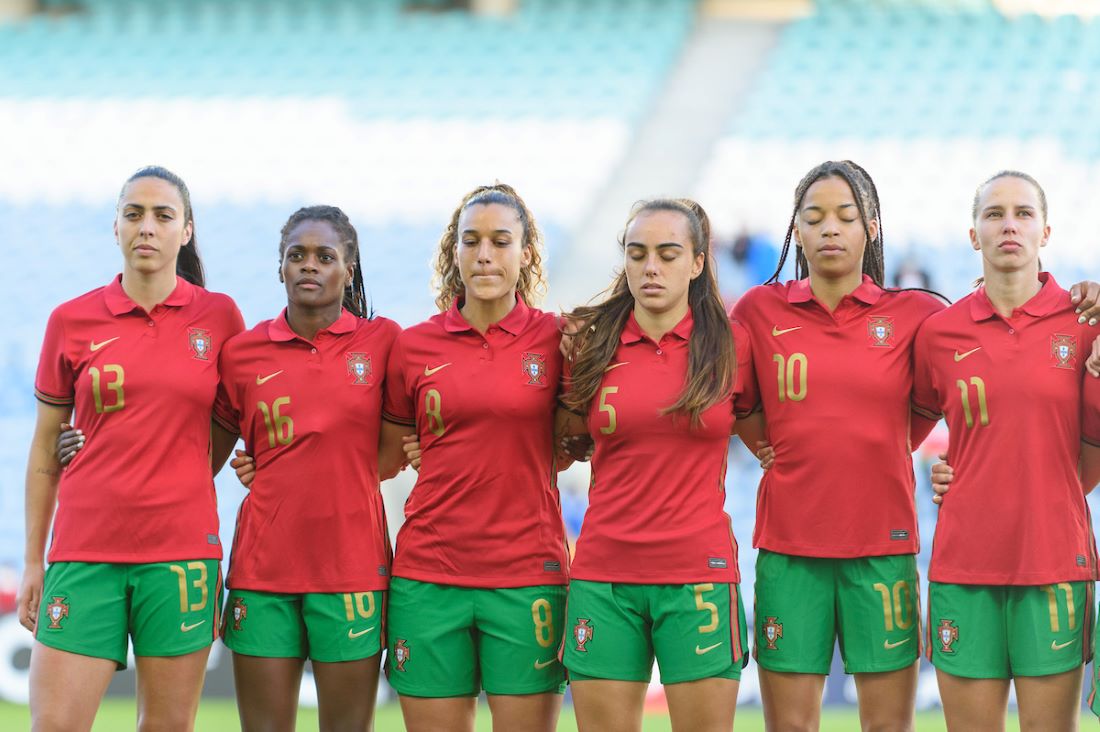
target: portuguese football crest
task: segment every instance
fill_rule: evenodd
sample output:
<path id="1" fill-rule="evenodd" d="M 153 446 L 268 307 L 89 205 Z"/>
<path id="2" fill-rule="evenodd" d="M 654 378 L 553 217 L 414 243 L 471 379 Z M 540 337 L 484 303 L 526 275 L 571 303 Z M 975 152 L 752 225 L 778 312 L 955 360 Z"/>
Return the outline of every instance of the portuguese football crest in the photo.
<path id="1" fill-rule="evenodd" d="M 393 650 L 395 670 L 405 672 L 404 664 L 411 658 L 411 651 L 407 644 L 405 639 L 397 639 L 396 643 Z"/>
<path id="2" fill-rule="evenodd" d="M 371 358 L 368 354 L 356 352 L 346 353 L 347 371 L 352 380 L 351 383 L 357 385 L 364 385 L 369 384 L 368 379 L 372 374 Z"/>
<path id="3" fill-rule="evenodd" d="M 69 606 L 64 597 L 54 596 L 50 604 L 46 606 L 47 616 L 50 621 L 48 629 L 62 629 L 61 620 L 69 616 Z"/>
<path id="4" fill-rule="evenodd" d="M 209 360 L 209 355 L 212 348 L 212 342 L 209 330 L 197 328 L 190 328 L 188 336 L 189 340 L 189 347 L 195 359 L 202 360 Z"/>
<path id="5" fill-rule="evenodd" d="M 594 628 L 589 625 L 591 619 L 578 618 L 578 622 L 573 629 L 573 636 L 576 643 L 576 650 L 580 652 L 587 652 L 585 645 L 594 638 Z"/>
<path id="6" fill-rule="evenodd" d="M 1061 334 L 1054 334 L 1051 338 L 1051 347 L 1052 365 L 1057 368 L 1070 369 L 1076 369 L 1076 358 L 1078 350 L 1076 336 Z"/>
<path id="7" fill-rule="evenodd" d="M 766 649 L 771 650 L 777 650 L 776 641 L 783 637 L 783 624 L 778 622 L 777 616 L 768 616 L 765 623 L 762 628 L 766 642 Z"/>
<path id="8" fill-rule="evenodd" d="M 955 653 L 954 649 L 950 646 L 959 639 L 959 629 L 954 624 L 952 620 L 946 619 L 941 619 L 940 625 L 937 629 L 938 638 L 941 643 L 941 653 Z"/>
<path id="9" fill-rule="evenodd" d="M 236 631 L 242 631 L 242 622 L 247 618 L 247 607 L 242 597 L 236 597 L 232 606 L 233 628 Z"/>
<path id="10" fill-rule="evenodd" d="M 528 385 L 545 385 L 546 381 L 546 367 L 545 358 L 542 354 L 525 352 L 522 357 L 522 368 L 523 372 L 528 378 Z"/>
<path id="11" fill-rule="evenodd" d="M 880 316 L 868 317 L 868 326 L 867 330 L 870 343 L 872 347 L 881 347 L 892 348 L 893 344 L 890 341 L 894 333 L 893 318 Z"/>

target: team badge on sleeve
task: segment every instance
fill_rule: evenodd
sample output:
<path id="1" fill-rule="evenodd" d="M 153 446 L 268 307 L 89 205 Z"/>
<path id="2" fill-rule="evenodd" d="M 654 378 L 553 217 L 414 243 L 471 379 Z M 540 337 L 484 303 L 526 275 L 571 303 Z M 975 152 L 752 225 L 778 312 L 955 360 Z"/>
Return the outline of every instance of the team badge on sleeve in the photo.
<path id="1" fill-rule="evenodd" d="M 397 639 L 393 650 L 395 666 L 395 670 L 405 672 L 404 664 L 411 658 L 411 651 L 405 639 Z"/>
<path id="2" fill-rule="evenodd" d="M 545 377 L 546 367 L 545 358 L 542 354 L 525 352 L 522 357 L 522 368 L 523 372 L 528 378 L 528 385 L 546 385 Z"/>
<path id="3" fill-rule="evenodd" d="M 1051 338 L 1051 347 L 1052 365 L 1057 368 L 1070 369 L 1076 369 L 1076 359 L 1078 351 L 1076 335 L 1054 334 Z"/>
<path id="4" fill-rule="evenodd" d="M 189 340 L 189 347 L 195 359 L 202 360 L 209 360 L 209 355 L 212 348 L 212 342 L 209 330 L 197 328 L 190 328 L 188 336 Z"/>
<path id="5" fill-rule="evenodd" d="M 233 628 L 236 631 L 242 631 L 242 622 L 247 618 L 247 607 L 242 597 L 236 597 L 232 606 Z"/>
<path id="6" fill-rule="evenodd" d="M 941 643 L 941 653 L 954 653 L 955 651 L 951 646 L 959 637 L 959 629 L 955 626 L 953 621 L 948 619 L 942 619 L 938 628 L 937 627 L 938 638 Z"/>
<path id="7" fill-rule="evenodd" d="M 868 318 L 868 335 L 871 347 L 879 347 L 892 348 L 893 344 L 890 341 L 894 333 L 893 318 L 881 316 L 872 316 Z"/>
<path id="8" fill-rule="evenodd" d="M 357 385 L 370 385 L 368 379 L 372 374 L 372 369 L 371 358 L 368 354 L 357 352 L 346 352 L 347 372 L 352 379 L 351 383 Z"/>
<path id="9" fill-rule="evenodd" d="M 763 626 L 763 630 L 768 650 L 777 650 L 776 641 L 783 637 L 783 624 L 778 622 L 777 616 L 767 616 L 766 622 Z"/>
<path id="10" fill-rule="evenodd" d="M 54 596 L 50 604 L 46 606 L 47 615 L 50 621 L 48 629 L 62 629 L 61 620 L 69 616 L 69 606 L 64 597 Z"/>
<path id="11" fill-rule="evenodd" d="M 576 650 L 580 652 L 587 652 L 585 645 L 594 638 L 594 628 L 589 625 L 591 619 L 578 618 L 578 622 L 573 629 L 573 636 L 576 643 Z"/>

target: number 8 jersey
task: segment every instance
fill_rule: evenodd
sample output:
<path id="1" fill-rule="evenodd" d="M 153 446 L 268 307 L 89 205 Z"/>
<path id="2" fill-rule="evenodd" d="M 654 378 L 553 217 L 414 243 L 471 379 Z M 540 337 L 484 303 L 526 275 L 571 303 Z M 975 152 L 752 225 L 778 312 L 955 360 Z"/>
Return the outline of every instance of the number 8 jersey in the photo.
<path id="1" fill-rule="evenodd" d="M 1084 366 L 1095 331 L 1079 323 L 1069 296 L 1048 273 L 1041 273 L 1042 290 L 1006 319 L 996 313 L 983 287 L 927 321 L 917 336 L 914 406 L 930 416 L 945 415 L 950 432 L 949 455 L 955 478 L 939 512 L 929 572 L 930 581 L 959 584 L 1025 585 L 1096 579 L 1096 553 L 1088 510 L 1077 471 L 1081 439 L 1100 445 L 1100 380 L 1085 375 Z"/>
<path id="2" fill-rule="evenodd" d="M 88 441 L 61 476 L 49 561 L 141 563 L 189 559 L 220 559 L 222 554 L 209 455 L 211 418 L 218 382 L 217 358 L 224 343 L 244 328 L 241 315 L 229 296 L 209 292 L 178 277 L 176 287 L 166 300 L 147 313 L 123 291 L 120 279 L 56 307 L 49 319 L 36 377 L 36 398 L 49 405 L 74 406 L 74 423 L 84 431 Z"/>

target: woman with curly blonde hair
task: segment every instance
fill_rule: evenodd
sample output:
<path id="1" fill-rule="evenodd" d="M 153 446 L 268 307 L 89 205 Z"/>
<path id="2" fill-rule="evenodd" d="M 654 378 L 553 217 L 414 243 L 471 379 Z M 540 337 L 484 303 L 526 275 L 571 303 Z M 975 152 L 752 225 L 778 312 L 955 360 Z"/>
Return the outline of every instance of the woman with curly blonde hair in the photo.
<path id="1" fill-rule="evenodd" d="M 477 693 L 486 690 L 496 729 L 553 730 L 560 710 L 565 673 L 558 660 L 569 566 L 554 471 L 553 423 L 562 363 L 557 316 L 532 308 L 542 289 L 541 236 L 533 216 L 514 189 L 500 183 L 475 189 L 462 199 L 441 239 L 434 281 L 440 313 L 403 332 L 397 339 L 387 369 L 382 417 L 415 433 L 421 452 L 420 476 L 405 506 L 406 520 L 398 536 L 388 608 L 388 678 L 400 698 L 408 730 L 473 730 Z"/>

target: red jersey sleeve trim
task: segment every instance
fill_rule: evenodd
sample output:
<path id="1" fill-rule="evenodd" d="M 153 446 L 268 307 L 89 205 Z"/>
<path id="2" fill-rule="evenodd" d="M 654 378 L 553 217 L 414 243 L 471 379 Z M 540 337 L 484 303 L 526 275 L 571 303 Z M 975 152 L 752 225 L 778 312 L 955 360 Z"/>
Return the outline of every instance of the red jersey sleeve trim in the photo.
<path id="1" fill-rule="evenodd" d="M 911 402 L 911 407 L 912 411 L 919 415 L 928 419 L 937 421 L 943 418 L 943 414 L 934 410 L 928 409 Z"/>
<path id="2" fill-rule="evenodd" d="M 1096 438 L 1092 438 L 1082 435 L 1082 441 L 1091 446 L 1096 447 L 1100 447 L 1100 439 Z"/>
<path id="3" fill-rule="evenodd" d="M 757 402 L 752 408 L 746 411 L 735 411 L 735 417 L 739 419 L 745 418 L 763 410 L 762 402 Z"/>
<path id="4" fill-rule="evenodd" d="M 382 415 L 383 419 L 392 423 L 404 426 L 415 426 L 415 417 L 409 418 L 398 416 L 383 410 Z"/>
<path id="5" fill-rule="evenodd" d="M 47 394 L 35 388 L 35 397 L 40 401 L 46 404 L 54 406 L 73 406 L 75 402 L 74 396 L 63 397 L 59 397 Z"/>
<path id="6" fill-rule="evenodd" d="M 228 432 L 238 436 L 241 434 L 239 426 L 216 411 L 212 413 L 212 419 L 220 426 Z"/>

